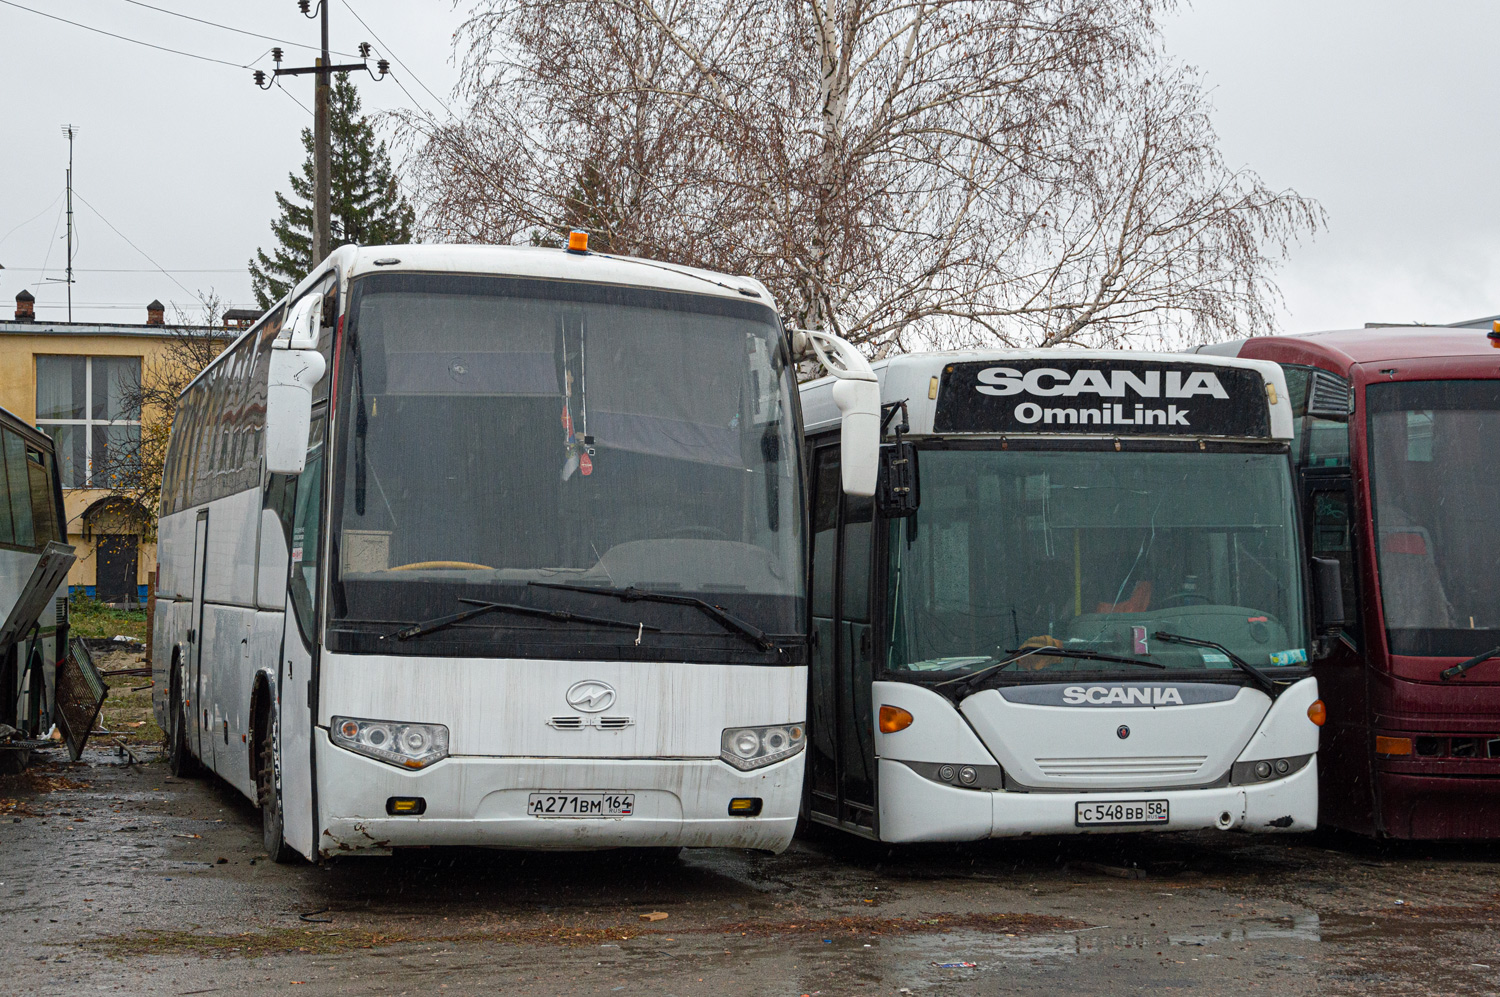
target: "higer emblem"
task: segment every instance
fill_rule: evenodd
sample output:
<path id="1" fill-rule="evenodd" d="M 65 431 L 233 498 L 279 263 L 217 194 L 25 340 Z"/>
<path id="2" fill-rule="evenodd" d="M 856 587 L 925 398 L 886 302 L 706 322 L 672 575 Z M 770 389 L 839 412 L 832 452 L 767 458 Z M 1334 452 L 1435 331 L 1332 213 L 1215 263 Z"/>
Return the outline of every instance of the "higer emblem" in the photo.
<path id="1" fill-rule="evenodd" d="M 581 712 L 596 713 L 608 709 L 616 701 L 616 691 L 611 685 L 598 680 L 584 680 L 571 685 L 565 693 L 565 701 L 572 708 Z"/>

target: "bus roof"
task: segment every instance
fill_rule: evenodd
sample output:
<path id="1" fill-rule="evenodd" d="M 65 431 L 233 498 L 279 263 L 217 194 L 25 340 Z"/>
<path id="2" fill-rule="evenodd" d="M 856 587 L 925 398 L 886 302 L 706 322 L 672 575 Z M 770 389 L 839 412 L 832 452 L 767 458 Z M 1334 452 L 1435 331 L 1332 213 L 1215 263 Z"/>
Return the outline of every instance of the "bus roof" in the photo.
<path id="1" fill-rule="evenodd" d="M 1475 356 L 1485 359 L 1500 359 L 1484 329 L 1423 326 L 1383 327 L 1249 338 L 1197 347 L 1198 354 L 1271 358 L 1284 362 L 1312 363 L 1321 359 L 1324 366 L 1345 370 L 1355 365 L 1427 358 Z"/>
<path id="2" fill-rule="evenodd" d="M 1054 349 L 1023 350 L 965 350 L 904 354 L 871 363 L 880 383 L 882 405 L 906 400 L 912 436 L 955 431 L 934 429 L 945 375 L 960 365 L 1034 364 L 1041 360 L 1066 365 L 1110 366 L 1139 364 L 1200 369 L 1208 367 L 1254 371 L 1271 391 L 1256 388 L 1258 400 L 1269 401 L 1269 437 L 1289 440 L 1292 435 L 1292 418 L 1283 374 L 1278 364 L 1261 360 L 1137 351 Z M 805 430 L 809 435 L 838 427 L 840 416 L 831 394 L 835 378 L 825 377 L 801 386 Z M 1109 427 L 1101 425 L 1092 435 L 1108 436 L 1119 435 Z M 1078 436 L 1079 429 L 1058 435 Z M 1042 429 L 1024 431 L 1046 434 Z M 1186 435 L 1179 432 L 1159 435 Z"/>
<path id="3" fill-rule="evenodd" d="M 46 452 L 53 453 L 55 449 L 52 438 L 33 425 L 27 422 L 5 408 L 0 407 L 0 424 L 18 433 L 25 439 Z"/>

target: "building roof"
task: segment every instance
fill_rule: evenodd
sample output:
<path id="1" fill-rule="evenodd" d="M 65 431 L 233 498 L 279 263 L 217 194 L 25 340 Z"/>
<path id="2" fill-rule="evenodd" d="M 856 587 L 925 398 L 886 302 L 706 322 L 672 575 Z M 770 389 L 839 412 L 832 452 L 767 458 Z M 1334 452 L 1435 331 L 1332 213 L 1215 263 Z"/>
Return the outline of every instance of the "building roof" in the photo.
<path id="1" fill-rule="evenodd" d="M 32 321 L 17 321 L 0 318 L 0 336 L 9 335 L 102 336 L 118 336 L 152 338 L 170 338 L 184 327 L 139 324 L 51 321 L 39 319 Z"/>

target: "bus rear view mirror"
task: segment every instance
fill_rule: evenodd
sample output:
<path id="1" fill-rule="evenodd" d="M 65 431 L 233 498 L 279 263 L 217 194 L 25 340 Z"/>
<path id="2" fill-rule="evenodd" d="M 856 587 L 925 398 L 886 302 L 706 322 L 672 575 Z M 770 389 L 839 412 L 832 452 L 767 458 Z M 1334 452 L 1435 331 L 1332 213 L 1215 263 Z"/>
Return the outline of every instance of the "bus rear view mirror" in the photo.
<path id="1" fill-rule="evenodd" d="M 305 468 L 311 415 L 313 386 L 323 377 L 326 365 L 323 356 L 316 350 L 294 350 L 277 348 L 271 351 L 265 424 L 265 458 L 269 473 L 300 474 Z"/>
<path id="2" fill-rule="evenodd" d="M 1335 634 L 1348 623 L 1343 602 L 1343 588 L 1340 563 L 1336 559 L 1313 557 L 1311 561 L 1315 602 L 1315 630 L 1320 637 Z"/>
<path id="3" fill-rule="evenodd" d="M 902 518 L 912 516 L 917 512 L 920 501 L 918 468 L 916 449 L 911 443 L 898 442 L 880 446 L 880 463 L 876 499 L 876 503 L 881 515 L 887 518 Z"/>
<path id="4" fill-rule="evenodd" d="M 880 456 L 881 411 L 879 382 L 868 361 L 854 346 L 842 338 L 821 330 L 796 330 L 793 337 L 794 348 L 800 354 L 810 347 L 818 360 L 836 381 L 831 390 L 832 399 L 841 414 L 841 470 L 843 491 L 849 496 L 870 497 L 875 496 Z"/>

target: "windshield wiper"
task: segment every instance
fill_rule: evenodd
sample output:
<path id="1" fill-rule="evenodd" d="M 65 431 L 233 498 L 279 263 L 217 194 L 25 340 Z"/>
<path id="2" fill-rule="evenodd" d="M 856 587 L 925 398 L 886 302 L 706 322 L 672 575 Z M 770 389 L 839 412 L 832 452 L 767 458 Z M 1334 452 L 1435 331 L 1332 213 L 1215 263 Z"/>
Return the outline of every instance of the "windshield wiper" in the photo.
<path id="1" fill-rule="evenodd" d="M 1154 639 L 1174 643 L 1211 649 L 1220 652 L 1235 666 L 1253 677 L 1267 695 L 1274 699 L 1276 695 L 1274 680 L 1264 672 L 1249 663 L 1221 644 L 1215 642 L 1157 630 L 1153 635 Z"/>
<path id="2" fill-rule="evenodd" d="M 696 608 L 728 630 L 754 644 L 762 650 L 779 650 L 777 646 L 763 630 L 730 614 L 721 608 L 699 598 L 643 591 L 633 586 L 618 588 L 532 581 L 528 585 L 537 587 L 605 595 L 627 602 L 643 601 L 690 606 Z"/>
<path id="3" fill-rule="evenodd" d="M 1138 665 L 1161 669 L 1167 668 L 1164 664 L 1140 658 L 1127 657 L 1080 649 L 1064 648 L 1044 645 L 1027 649 L 1007 652 L 1007 656 L 972 674 L 934 683 L 934 687 L 963 683 L 970 685 L 978 680 L 1030 655 L 1044 653 L 1049 656 L 1087 660 L 1095 660 Z"/>
<path id="4" fill-rule="evenodd" d="M 567 612 L 507 603 L 487 602 L 470 599 L 458 599 L 459 602 L 474 605 L 475 609 L 413 625 L 385 636 L 404 641 L 444 629 L 473 618 L 492 612 L 504 612 L 538 617 L 561 622 L 581 623 L 630 630 L 659 632 L 660 628 L 639 623 L 580 615 Z"/>
<path id="5" fill-rule="evenodd" d="M 1440 678 L 1445 681 L 1462 675 L 1474 667 L 1500 655 L 1500 647 L 1496 647 L 1444 670 L 1440 674 Z"/>

